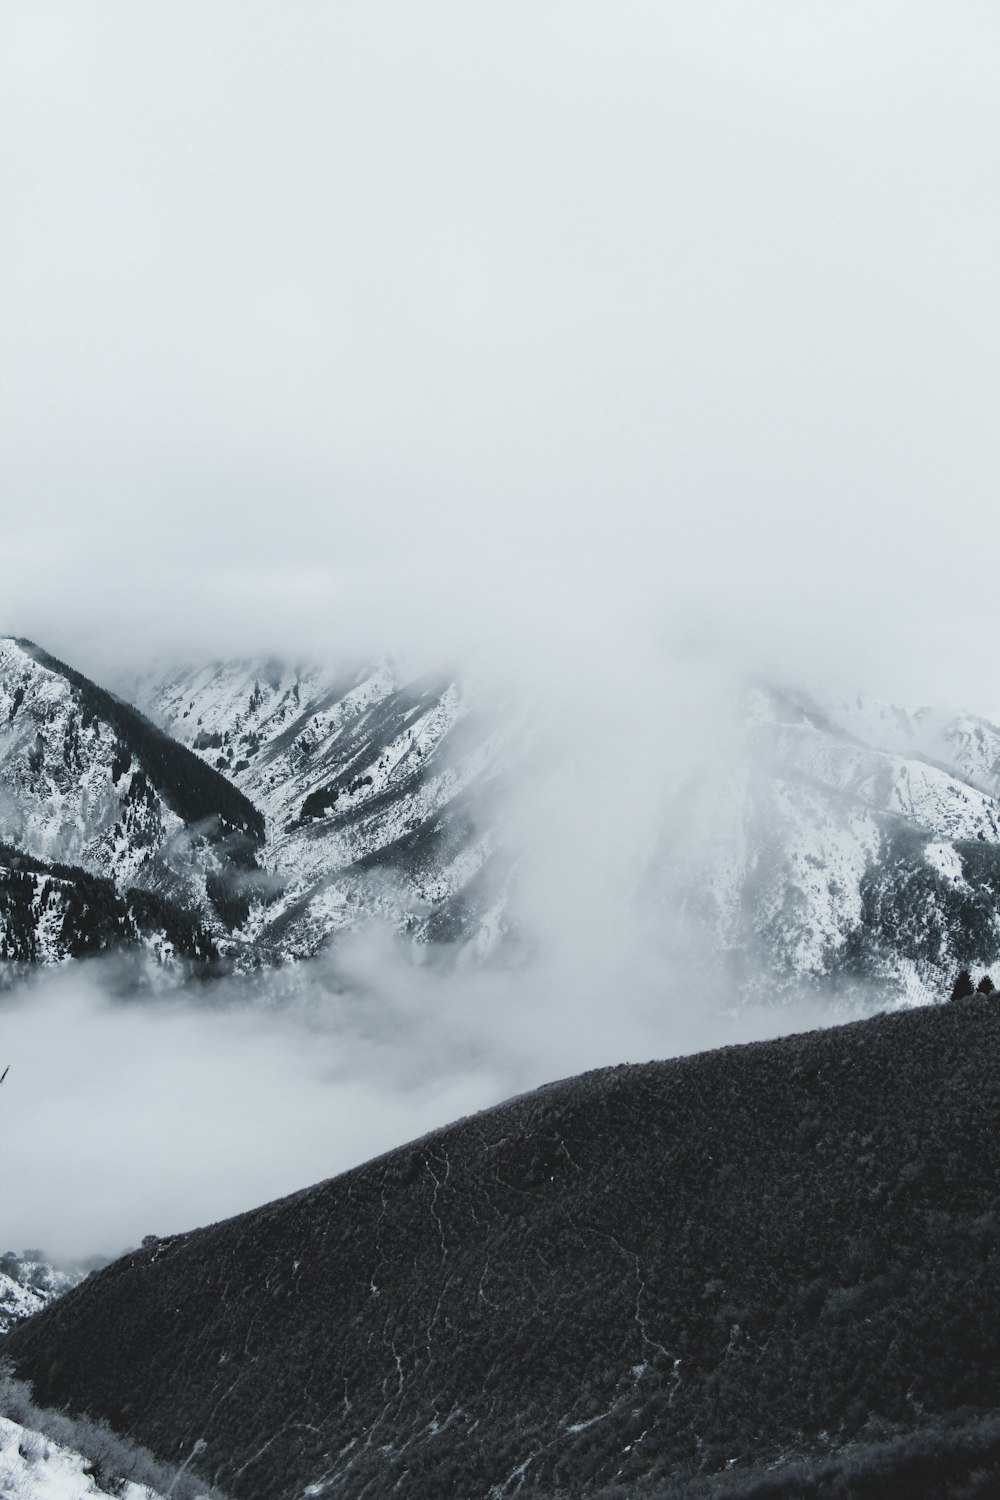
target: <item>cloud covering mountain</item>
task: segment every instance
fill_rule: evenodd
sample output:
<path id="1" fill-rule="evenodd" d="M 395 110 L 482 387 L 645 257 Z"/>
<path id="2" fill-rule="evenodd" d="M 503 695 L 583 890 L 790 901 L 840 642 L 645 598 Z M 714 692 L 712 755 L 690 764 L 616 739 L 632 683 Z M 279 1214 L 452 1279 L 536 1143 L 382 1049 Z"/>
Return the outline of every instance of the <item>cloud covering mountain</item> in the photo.
<path id="1" fill-rule="evenodd" d="M 992 67 L 999 23 L 991 8 L 888 3 L 807 15 L 784 3 L 636 4 L 623 19 L 600 4 L 545 0 L 528 15 L 451 5 L 386 21 L 362 3 L 300 5 L 291 19 L 265 6 L 221 3 L 209 14 L 105 2 L 86 11 L 53 3 L 11 13 L 3 62 L 3 189 L 13 226 L 3 245 L 3 392 L 4 568 L 0 628 L 33 635 L 98 679 L 166 643 L 195 660 L 246 652 L 356 661 L 408 650 L 407 677 L 464 654 L 497 657 L 518 675 L 576 656 L 597 672 L 602 638 L 611 656 L 705 640 L 793 682 L 826 674 L 910 701 L 954 701 L 995 716 L 994 599 L 981 561 L 996 554 L 998 208 L 988 192 L 1000 122 Z"/>

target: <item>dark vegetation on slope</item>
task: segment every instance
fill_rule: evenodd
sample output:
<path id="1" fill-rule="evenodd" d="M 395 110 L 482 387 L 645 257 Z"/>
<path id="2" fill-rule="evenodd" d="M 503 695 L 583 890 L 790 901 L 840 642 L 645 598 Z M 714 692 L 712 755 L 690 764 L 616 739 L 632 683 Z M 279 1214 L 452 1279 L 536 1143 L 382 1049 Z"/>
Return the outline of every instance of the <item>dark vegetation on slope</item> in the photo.
<path id="1" fill-rule="evenodd" d="M 39 1434 L 82 1455 L 85 1461 L 83 1471 L 92 1479 L 97 1495 L 120 1496 L 125 1485 L 129 1482 L 174 1500 L 227 1500 L 220 1491 L 205 1492 L 205 1484 L 191 1473 L 186 1464 L 167 1465 L 130 1439 L 115 1433 L 105 1421 L 85 1417 L 73 1418 L 62 1412 L 40 1408 L 34 1402 L 26 1385 L 12 1376 L 6 1362 L 0 1362 L 0 1414 L 20 1424 L 29 1431 L 21 1438 L 19 1448 L 22 1456 L 35 1465 L 45 1463 L 45 1446 L 31 1436 Z"/>
<path id="2" fill-rule="evenodd" d="M 542 1089 L 441 1131 L 333 1180 L 223 1224 L 156 1242 L 108 1267 L 9 1335 L 6 1348 L 41 1400 L 101 1414 L 171 1460 L 208 1438 L 205 1474 L 237 1496 L 287 1500 L 320 1481 L 332 1497 L 483 1495 L 630 1497 L 977 1496 L 999 1471 L 995 1405 L 1000 1363 L 1000 1003 L 978 994 L 951 1004 L 675 1061 L 603 1070 Z"/>
<path id="3" fill-rule="evenodd" d="M 143 946 L 144 940 L 162 935 L 180 955 L 201 966 L 218 964 L 219 953 L 210 933 L 204 927 L 198 914 L 155 891 L 136 887 L 120 894 L 112 881 L 75 866 L 47 862 L 0 841 L 0 962 L 17 967 L 39 961 L 39 913 L 52 909 L 54 929 L 49 937 L 60 957 L 80 958 Z"/>
<path id="4" fill-rule="evenodd" d="M 85 718 L 99 718 L 112 726 L 127 753 L 134 758 L 171 808 L 188 824 L 221 818 L 230 828 L 240 830 L 256 844 L 264 839 L 264 818 L 244 794 L 192 752 L 159 729 L 134 708 L 28 640 L 19 638 L 15 643 L 43 667 L 63 677 L 77 690 Z"/>
<path id="5" fill-rule="evenodd" d="M 770 1471 L 759 1470 L 752 1478 L 734 1471 L 724 1477 L 661 1489 L 654 1500 L 995 1500 L 1000 1491 L 1000 1418 L 995 1416 L 979 1419 L 955 1419 L 924 1426 L 900 1438 L 849 1445 L 845 1451 L 828 1458 L 784 1464 Z M 614 1486 L 593 1500 L 625 1500 L 636 1491 Z"/>

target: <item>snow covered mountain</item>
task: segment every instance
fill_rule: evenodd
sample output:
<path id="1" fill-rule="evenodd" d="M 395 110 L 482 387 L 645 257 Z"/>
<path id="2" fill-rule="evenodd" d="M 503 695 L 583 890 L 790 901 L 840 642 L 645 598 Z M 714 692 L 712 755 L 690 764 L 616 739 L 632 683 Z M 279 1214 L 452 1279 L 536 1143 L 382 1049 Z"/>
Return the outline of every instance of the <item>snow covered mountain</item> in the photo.
<path id="1" fill-rule="evenodd" d="M 0 638 L 0 957 L 16 961 L 51 961 L 124 945 L 145 947 L 163 957 L 178 953 L 201 960 L 212 958 L 229 927 L 217 908 L 236 877 L 256 868 L 255 851 L 263 836 L 263 819 L 249 801 L 228 781 L 126 704 L 28 641 Z"/>
<path id="2" fill-rule="evenodd" d="M 666 908 L 684 910 L 689 932 L 723 956 L 745 992 L 780 994 L 806 986 L 851 994 L 874 980 L 902 1001 L 938 997 L 961 965 L 984 969 L 1000 955 L 1000 729 L 981 719 L 925 709 L 911 712 L 866 698 L 820 704 L 801 694 L 759 684 L 747 687 L 738 717 L 737 742 L 722 759 L 708 755 L 701 776 L 681 789 L 661 831 L 655 856 L 636 883 Z M 445 682 L 402 690 L 384 661 L 345 683 L 311 672 L 233 663 L 179 675 L 153 686 L 143 704 L 155 719 L 235 781 L 268 816 L 268 837 L 261 860 L 283 891 L 256 932 L 268 955 L 311 952 L 330 935 L 375 912 L 423 938 L 479 938 L 514 923 L 509 869 L 496 859 L 495 822 L 483 822 L 483 785 L 511 763 L 511 744 L 469 728 L 461 687 Z M 491 812 L 503 816 L 499 794 Z"/>
<path id="3" fill-rule="evenodd" d="M 41 857 L 74 863 L 126 885 L 152 862 L 164 864 L 172 843 L 189 844 L 184 835 L 196 827 L 207 841 L 239 834 L 253 845 L 264 836 L 261 814 L 223 777 L 218 775 L 143 718 L 135 709 L 29 642 L 0 638 L 0 785 L 6 836 Z"/>
<path id="4" fill-rule="evenodd" d="M 125 944 L 169 958 L 252 967 L 305 958 L 374 918 L 421 942 L 447 943 L 480 957 L 503 950 L 520 921 L 518 862 L 507 825 L 510 784 L 531 777 L 523 715 L 478 713 L 464 684 L 449 678 L 401 684 L 387 659 L 348 675 L 266 661 L 233 661 L 172 672 L 137 688 L 138 712 L 27 642 L 0 641 L 0 958 L 45 962 Z M 722 963 L 745 995 L 777 1000 L 804 987 L 849 999 L 876 981 L 881 995 L 906 1002 L 939 997 L 962 966 L 982 973 L 1000 958 L 1000 728 L 970 715 L 903 709 L 864 698 L 825 702 L 759 682 L 745 689 L 724 747 L 706 743 L 700 770 L 677 788 L 648 787 L 649 836 L 629 875 L 654 927 L 680 915 L 690 942 Z"/>
<path id="5" fill-rule="evenodd" d="M 56 1297 L 61 1295 L 83 1279 L 84 1272 L 65 1271 L 51 1265 L 40 1251 L 25 1251 L 21 1256 L 7 1250 L 0 1258 L 0 1334 L 5 1334 L 18 1322 L 40 1310 Z"/>
<path id="6" fill-rule="evenodd" d="M 399 685 L 390 663 L 384 660 L 345 679 L 309 666 L 296 669 L 273 663 L 229 662 L 174 675 L 144 688 L 142 706 L 164 728 L 237 786 L 266 817 L 267 836 L 259 857 L 265 874 L 240 937 L 264 959 L 306 956 L 364 918 L 379 917 L 422 940 L 475 936 L 494 888 L 495 832 L 481 814 L 499 765 L 502 736 L 475 717 L 458 683 L 442 679 Z"/>
<path id="7" fill-rule="evenodd" d="M 740 742 L 720 775 L 708 774 L 684 788 L 683 815 L 670 826 L 660 851 L 657 875 L 664 900 L 676 900 L 715 939 L 743 986 L 774 994 L 804 984 L 849 993 L 876 980 L 882 994 L 915 1001 L 940 997 L 959 966 L 986 969 L 1000 954 L 1000 814 L 996 798 L 1000 730 L 980 719 L 904 711 L 864 700 L 822 706 L 804 695 L 759 685 L 747 691 Z"/>

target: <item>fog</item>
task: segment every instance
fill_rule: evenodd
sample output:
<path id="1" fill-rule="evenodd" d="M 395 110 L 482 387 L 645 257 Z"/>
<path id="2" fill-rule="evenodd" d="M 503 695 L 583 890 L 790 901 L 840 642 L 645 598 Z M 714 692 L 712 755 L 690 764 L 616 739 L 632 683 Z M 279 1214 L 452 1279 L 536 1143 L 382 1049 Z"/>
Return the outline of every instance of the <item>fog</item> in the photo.
<path id="1" fill-rule="evenodd" d="M 41 3 L 3 6 L 0 176 L 7 226 L 0 251 L 4 532 L 0 627 L 32 635 L 95 670 L 158 646 L 190 650 L 410 650 L 427 658 L 500 644 L 522 659 L 599 611 L 625 643 L 636 630 L 740 642 L 742 650 L 849 661 L 903 692 L 995 705 L 989 559 L 996 554 L 1000 211 L 995 192 L 1000 116 L 995 73 L 1000 15 L 989 3 L 716 3 L 475 5 L 304 1 L 294 7 L 220 0 L 211 6 Z"/>
<path id="2" fill-rule="evenodd" d="M 2 1190 L 6 1237 L 82 1252 L 207 1219 L 292 1188 L 518 1089 L 592 1065 L 673 1053 L 774 1026 L 771 1020 L 722 1021 L 727 996 L 632 899 L 636 856 L 652 835 L 657 797 L 708 756 L 725 756 L 735 685 L 756 671 L 823 693 L 864 688 L 903 702 L 946 701 L 1000 718 L 996 668 L 1000 334 L 998 10 L 988 3 L 893 3 L 499 3 L 215 0 L 211 7 L 9 0 L 0 7 L 0 186 L 7 218 L 0 259 L 0 630 L 26 636 L 112 686 L 157 661 L 263 653 L 354 664 L 391 651 L 405 676 L 445 664 L 533 723 L 537 774 L 513 786 L 507 834 L 532 850 L 520 877 L 533 960 L 515 973 L 443 975 L 371 933 L 277 1009 L 233 998 L 218 1012 L 177 994 L 151 1014 L 117 1005 L 97 969 L 43 977 L 4 1013 L 4 1133 L 14 1133 Z"/>
<path id="3" fill-rule="evenodd" d="M 326 957 L 259 987 L 244 979 L 137 995 L 132 972 L 101 960 L 43 974 L 0 999 L 4 1057 L 15 1059 L 4 1085 L 2 1219 L 6 1248 L 40 1247 L 63 1261 L 97 1252 L 116 1254 L 150 1233 L 167 1234 L 219 1219 L 316 1182 L 525 1089 L 596 1066 L 700 1049 L 705 1046 L 804 1029 L 820 1020 L 819 1008 L 806 1004 L 714 1015 L 711 976 L 699 972 L 691 989 L 642 986 L 639 968 L 623 950 L 618 986 L 610 990 L 580 968 L 568 975 L 559 963 L 540 963 L 527 972 L 443 972 L 430 961 L 420 962 L 389 933 L 369 928 Z"/>

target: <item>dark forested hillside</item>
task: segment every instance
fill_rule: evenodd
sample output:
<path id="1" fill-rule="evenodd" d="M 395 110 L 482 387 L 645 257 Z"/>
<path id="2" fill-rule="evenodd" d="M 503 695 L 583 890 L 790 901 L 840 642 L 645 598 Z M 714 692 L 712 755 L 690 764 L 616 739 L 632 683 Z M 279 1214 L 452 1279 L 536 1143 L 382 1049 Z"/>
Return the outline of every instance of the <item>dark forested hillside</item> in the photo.
<path id="1" fill-rule="evenodd" d="M 1000 1005 L 979 995 L 961 1002 L 674 1061 L 608 1069 L 550 1086 L 449 1127 L 333 1180 L 223 1224 L 156 1242 L 108 1267 L 11 1335 L 7 1347 L 43 1402 L 90 1408 L 170 1458 L 206 1437 L 205 1473 L 237 1496 L 370 1495 L 440 1495 L 887 1494 L 885 1473 L 914 1467 L 914 1453 L 938 1454 L 937 1487 L 898 1492 L 941 1495 L 940 1463 L 986 1475 L 997 1451 L 994 1413 L 1000 1365 L 1000 1135 Z M 867 1466 L 884 1488 L 843 1488 Z"/>
<path id="2" fill-rule="evenodd" d="M 79 867 L 44 861 L 0 840 L 0 984 L 38 961 L 57 961 L 146 948 L 161 957 L 167 952 L 208 972 L 219 962 L 218 948 L 198 913 L 155 891 L 135 887 L 120 892 L 111 881 Z"/>

